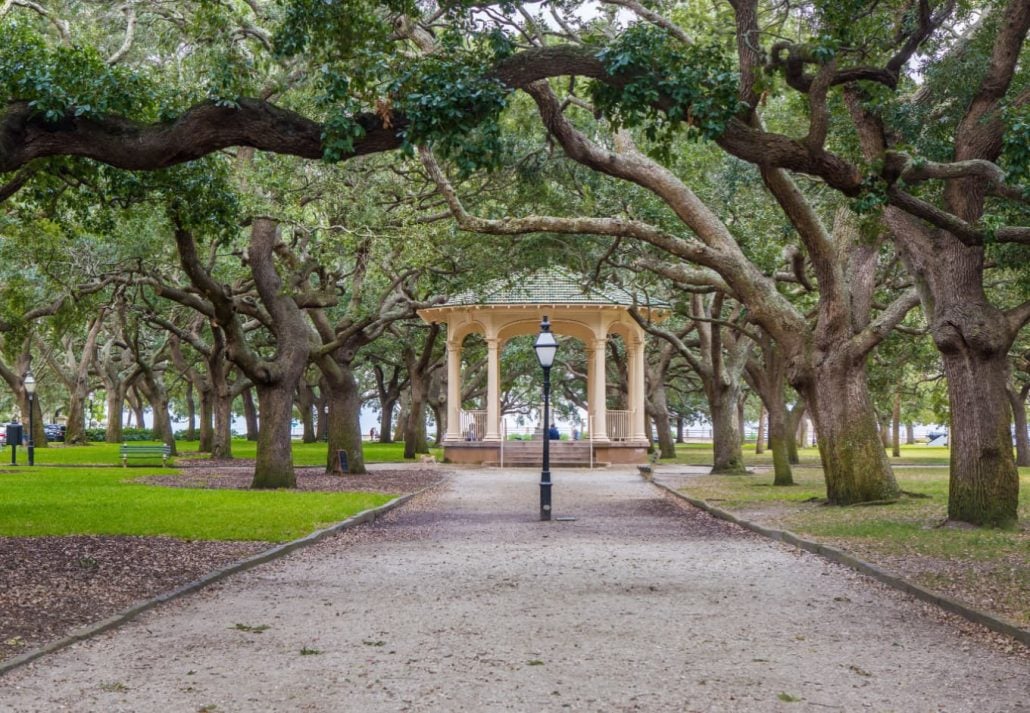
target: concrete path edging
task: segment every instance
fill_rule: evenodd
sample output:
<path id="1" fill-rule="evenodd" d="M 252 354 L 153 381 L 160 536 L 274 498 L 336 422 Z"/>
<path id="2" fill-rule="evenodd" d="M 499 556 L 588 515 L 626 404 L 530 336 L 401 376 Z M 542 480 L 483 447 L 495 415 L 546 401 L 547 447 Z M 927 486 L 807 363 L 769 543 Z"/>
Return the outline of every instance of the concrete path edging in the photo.
<path id="1" fill-rule="evenodd" d="M 789 531 L 766 527 L 742 518 L 730 512 L 714 506 L 703 500 L 686 495 L 663 483 L 648 479 L 657 488 L 672 496 L 708 513 L 716 518 L 733 523 L 768 538 L 794 546 L 820 556 L 828 560 L 845 566 L 898 590 L 999 633 L 1012 637 L 1026 646 L 1030 646 L 1030 631 L 1005 618 L 978 610 L 956 600 L 918 585 L 836 548 L 814 541 L 805 539 Z"/>
<path id="2" fill-rule="evenodd" d="M 368 522 L 372 522 L 388 512 L 403 505 L 412 499 L 440 485 L 436 483 L 418 491 L 398 497 L 378 507 L 365 510 L 339 522 L 300 538 L 273 547 L 214 571 L 182 586 L 139 602 L 105 619 L 80 627 L 64 637 L 0 663 L 0 676 L 41 657 L 125 624 L 141 614 L 162 604 L 182 597 L 238 573 L 279 558 L 299 549 L 316 543 L 329 536 Z"/>

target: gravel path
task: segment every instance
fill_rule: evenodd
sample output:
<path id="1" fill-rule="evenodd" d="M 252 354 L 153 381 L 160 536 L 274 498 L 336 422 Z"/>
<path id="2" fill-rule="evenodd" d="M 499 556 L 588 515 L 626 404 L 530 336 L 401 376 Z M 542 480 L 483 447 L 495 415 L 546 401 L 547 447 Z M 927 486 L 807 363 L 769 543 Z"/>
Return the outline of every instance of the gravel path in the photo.
<path id="1" fill-rule="evenodd" d="M 382 519 L 152 612 L 112 633 L 81 643 L 0 678 L 0 710 L 7 711 L 815 711 L 1030 711 L 1030 671 L 1024 660 L 964 635 L 926 608 L 865 578 L 666 501 L 631 472 L 557 471 L 554 494 L 556 516 L 576 516 L 576 522 L 537 523 L 537 472 L 457 471 L 449 484 Z"/>

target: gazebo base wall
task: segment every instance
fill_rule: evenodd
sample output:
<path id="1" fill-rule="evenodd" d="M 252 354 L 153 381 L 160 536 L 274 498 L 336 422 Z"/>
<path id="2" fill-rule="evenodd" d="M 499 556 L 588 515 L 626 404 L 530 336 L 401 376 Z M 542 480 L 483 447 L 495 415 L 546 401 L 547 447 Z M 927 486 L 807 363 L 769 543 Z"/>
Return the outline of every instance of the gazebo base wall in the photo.
<path id="1" fill-rule="evenodd" d="M 502 461 L 500 442 L 470 441 L 443 443 L 445 462 L 459 464 L 500 465 Z M 609 442 L 594 444 L 593 461 L 595 465 L 624 464 L 642 464 L 648 462 L 647 442 Z M 551 467 L 587 467 L 590 463 L 590 443 L 586 441 L 551 441 Z M 518 467 L 542 467 L 542 441 L 532 441 L 510 441 L 505 443 L 503 461 L 505 466 Z"/>

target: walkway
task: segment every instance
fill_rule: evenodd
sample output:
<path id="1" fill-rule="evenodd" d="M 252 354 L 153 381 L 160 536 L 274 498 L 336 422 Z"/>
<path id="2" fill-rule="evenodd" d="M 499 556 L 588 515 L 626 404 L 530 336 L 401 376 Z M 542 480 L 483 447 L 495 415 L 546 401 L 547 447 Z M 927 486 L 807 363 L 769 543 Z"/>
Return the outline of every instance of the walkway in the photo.
<path id="1" fill-rule="evenodd" d="M 649 711 L 1029 711 L 1030 671 L 1025 659 L 1009 656 L 961 634 L 934 611 L 852 573 L 672 504 L 630 472 L 556 471 L 554 493 L 556 516 L 577 516 L 576 522 L 537 523 L 537 472 L 492 470 L 459 472 L 448 488 L 392 514 L 375 526 L 351 532 L 151 612 L 112 633 L 84 642 L 0 678 L 0 711 Z"/>

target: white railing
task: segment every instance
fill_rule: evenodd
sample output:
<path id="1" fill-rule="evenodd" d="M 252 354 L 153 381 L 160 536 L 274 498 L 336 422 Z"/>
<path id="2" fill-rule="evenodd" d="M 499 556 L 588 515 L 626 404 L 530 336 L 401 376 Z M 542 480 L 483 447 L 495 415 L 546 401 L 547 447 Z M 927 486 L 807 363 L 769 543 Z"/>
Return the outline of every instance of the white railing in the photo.
<path id="1" fill-rule="evenodd" d="M 631 420 L 632 411 L 628 410 L 608 410 L 606 416 L 607 435 L 610 440 L 626 440 L 630 439 L 632 435 Z"/>
<path id="2" fill-rule="evenodd" d="M 460 415 L 461 435 L 462 439 L 469 441 L 479 441 L 483 439 L 486 433 L 487 415 L 487 410 L 473 410 L 469 411 L 461 410 Z"/>

